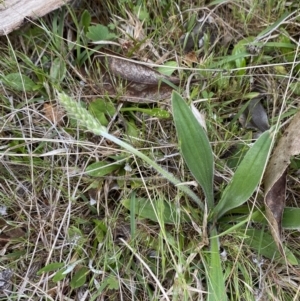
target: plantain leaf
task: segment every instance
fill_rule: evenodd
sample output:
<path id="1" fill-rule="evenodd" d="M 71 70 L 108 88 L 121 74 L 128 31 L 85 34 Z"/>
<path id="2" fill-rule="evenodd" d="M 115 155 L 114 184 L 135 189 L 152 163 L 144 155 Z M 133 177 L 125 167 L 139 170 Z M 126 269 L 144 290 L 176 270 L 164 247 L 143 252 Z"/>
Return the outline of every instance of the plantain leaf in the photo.
<path id="1" fill-rule="evenodd" d="M 75 289 L 80 287 L 84 285 L 87 281 L 86 277 L 89 272 L 89 269 L 86 267 L 81 267 L 78 271 L 77 270 L 71 280 L 70 285 L 72 289 Z"/>
<path id="2" fill-rule="evenodd" d="M 86 168 L 86 172 L 89 176 L 96 177 L 102 177 L 106 175 L 111 173 L 121 167 L 122 165 L 115 163 L 111 163 L 100 161 L 101 162 L 96 162 L 91 164 Z"/>
<path id="3" fill-rule="evenodd" d="M 299 263 L 297 259 L 290 249 L 284 246 L 285 257 L 282 257 L 272 236 L 262 230 L 252 229 L 247 229 L 246 232 L 247 237 L 244 241 L 253 249 L 259 254 L 264 256 L 272 260 L 277 261 L 283 264 L 286 264 L 286 260 L 292 265 L 298 265 Z"/>
<path id="4" fill-rule="evenodd" d="M 7 75 L 2 77 L 4 83 L 11 88 L 16 90 L 19 91 L 26 91 L 24 92 L 34 91 L 37 86 L 36 85 L 28 76 L 18 73 L 11 73 Z"/>
<path id="5" fill-rule="evenodd" d="M 172 103 L 173 113 L 180 149 L 183 157 L 189 169 L 204 191 L 206 198 L 208 209 L 212 209 L 214 200 L 213 191 L 213 178 L 214 170 L 213 155 L 211 147 L 205 131 L 199 123 L 188 106 L 177 92 L 173 91 L 172 98 Z"/>
<path id="6" fill-rule="evenodd" d="M 219 245 L 219 239 L 217 235 L 217 231 L 214 227 L 211 232 L 210 245 L 210 251 L 211 249 L 210 257 L 209 270 L 205 271 L 208 278 L 208 301 L 226 301 L 227 299 L 224 277 L 222 269 L 220 254 Z"/>
<path id="7" fill-rule="evenodd" d="M 286 229 L 300 229 L 300 218 L 299 220 L 300 212 L 300 208 L 288 207 L 287 206 L 284 210 L 283 214 L 282 223 L 282 227 Z"/>
<path id="8" fill-rule="evenodd" d="M 60 268 L 61 268 L 66 264 L 59 262 L 53 262 L 55 263 L 51 263 L 40 269 L 37 273 L 37 275 L 40 275 L 44 273 L 49 272 L 55 271 Z"/>
<path id="9" fill-rule="evenodd" d="M 162 222 L 168 224 L 176 224 L 179 220 L 182 222 L 186 222 L 190 220 L 187 214 L 183 211 L 179 211 L 175 204 L 170 202 L 166 202 L 166 201 L 160 198 L 156 199 L 151 202 L 144 198 L 132 198 L 130 199 L 126 199 L 122 201 L 122 205 L 127 209 L 134 212 L 139 218 L 146 218 L 151 220 L 155 222 L 159 222 L 159 216 L 162 217 Z"/>
<path id="10" fill-rule="evenodd" d="M 263 133 L 249 150 L 238 167 L 231 181 L 224 191 L 219 202 L 213 211 L 211 217 L 216 218 L 220 217 L 228 211 L 241 205 L 246 202 L 255 190 L 260 181 L 263 174 L 264 170 L 268 157 L 272 141 L 272 136 L 269 130 Z"/>

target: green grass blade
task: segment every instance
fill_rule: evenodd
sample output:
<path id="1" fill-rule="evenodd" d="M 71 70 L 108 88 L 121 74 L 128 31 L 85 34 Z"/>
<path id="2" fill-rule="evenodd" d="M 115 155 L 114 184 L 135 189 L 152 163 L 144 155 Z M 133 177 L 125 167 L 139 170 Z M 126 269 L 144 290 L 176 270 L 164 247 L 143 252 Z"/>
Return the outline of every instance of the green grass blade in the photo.
<path id="1" fill-rule="evenodd" d="M 211 147 L 205 131 L 199 123 L 188 106 L 182 98 L 177 92 L 173 91 L 172 98 L 172 106 L 175 125 L 179 142 L 179 146 L 183 157 L 189 169 L 202 188 L 205 194 L 207 203 L 209 210 L 213 207 L 214 200 L 213 191 L 213 175 L 214 171 L 213 160 L 213 155 Z"/>
<path id="2" fill-rule="evenodd" d="M 224 191 L 219 202 L 213 211 L 212 216 L 214 218 L 220 217 L 228 211 L 241 205 L 248 200 L 255 190 L 260 181 L 263 174 L 268 157 L 272 141 L 272 136 L 269 131 L 265 131 L 259 138 L 249 150 L 241 163 L 238 167 L 231 181 Z"/>
<path id="3" fill-rule="evenodd" d="M 227 300 L 224 276 L 222 269 L 220 254 L 219 245 L 219 239 L 217 235 L 217 231 L 214 227 L 211 232 L 210 245 L 210 251 L 211 251 L 210 255 L 209 270 L 206 271 L 208 290 L 208 301 L 221 301 L 219 300 L 225 301 Z"/>

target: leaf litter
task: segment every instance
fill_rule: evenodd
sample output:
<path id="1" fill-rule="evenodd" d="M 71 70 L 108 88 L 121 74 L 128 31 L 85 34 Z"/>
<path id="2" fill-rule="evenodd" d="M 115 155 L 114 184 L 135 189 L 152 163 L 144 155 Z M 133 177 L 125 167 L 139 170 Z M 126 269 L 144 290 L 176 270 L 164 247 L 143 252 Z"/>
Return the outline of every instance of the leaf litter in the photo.
<path id="1" fill-rule="evenodd" d="M 289 126 L 287 127 L 278 143 L 268 164 L 264 178 L 265 196 L 264 200 L 266 209 L 266 214 L 270 227 L 271 232 L 274 239 L 279 250 L 283 256 L 283 249 L 281 241 L 282 225 L 282 217 L 285 206 L 286 190 L 286 185 L 287 169 L 290 163 L 290 157 L 300 154 L 300 137 L 299 133 L 300 123 L 300 111 L 293 117 L 293 118 Z"/>

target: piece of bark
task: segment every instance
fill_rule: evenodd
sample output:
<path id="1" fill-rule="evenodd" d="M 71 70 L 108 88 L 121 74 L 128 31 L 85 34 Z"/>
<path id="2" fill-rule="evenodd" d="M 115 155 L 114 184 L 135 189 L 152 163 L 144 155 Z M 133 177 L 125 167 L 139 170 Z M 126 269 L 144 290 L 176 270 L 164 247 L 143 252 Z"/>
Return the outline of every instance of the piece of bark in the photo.
<path id="1" fill-rule="evenodd" d="M 22 0 L 24 1 L 16 0 L 5 0 L 0 2 L 0 35 L 5 35 L 20 27 L 26 20 L 33 20 L 43 16 L 52 11 L 66 4 L 69 0 Z"/>

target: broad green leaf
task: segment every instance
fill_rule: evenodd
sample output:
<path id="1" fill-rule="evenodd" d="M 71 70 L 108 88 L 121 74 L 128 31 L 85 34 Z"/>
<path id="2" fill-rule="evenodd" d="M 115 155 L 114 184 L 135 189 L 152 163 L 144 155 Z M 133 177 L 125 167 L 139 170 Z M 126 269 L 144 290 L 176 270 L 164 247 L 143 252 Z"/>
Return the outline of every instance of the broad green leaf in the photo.
<path id="1" fill-rule="evenodd" d="M 45 272 L 51 272 L 63 267 L 64 265 L 64 263 L 54 262 L 56 263 L 51 263 L 40 269 L 37 273 L 37 275 L 40 275 Z"/>
<path id="2" fill-rule="evenodd" d="M 86 36 L 93 41 L 111 40 L 116 38 L 117 36 L 113 33 L 111 33 L 107 27 L 100 24 L 93 26 L 89 26 L 88 29 Z"/>
<path id="3" fill-rule="evenodd" d="M 243 241 L 247 244 L 259 254 L 264 256 L 270 259 L 275 261 L 279 261 L 280 263 L 285 264 L 286 260 L 293 265 L 297 265 L 298 261 L 294 254 L 286 247 L 284 247 L 286 258 L 283 258 L 279 252 L 276 244 L 272 236 L 262 230 L 254 229 L 247 229 L 245 233 L 248 237 Z M 242 234 L 242 232 L 239 233 Z"/>
<path id="4" fill-rule="evenodd" d="M 286 229 L 300 229 L 300 217 L 299 219 L 300 213 L 300 208 L 286 207 L 284 210 L 283 214 L 282 223 L 282 227 Z"/>
<path id="5" fill-rule="evenodd" d="M 141 21 L 146 22 L 150 20 L 150 16 L 148 10 L 147 12 L 147 7 L 143 5 L 136 5 L 138 6 L 134 6 L 134 12 Z"/>
<path id="6" fill-rule="evenodd" d="M 120 164 L 104 162 L 102 161 L 100 162 L 96 162 L 91 164 L 86 168 L 86 172 L 89 176 L 96 177 L 101 177 L 111 173 L 121 167 L 121 165 Z"/>
<path id="7" fill-rule="evenodd" d="M 120 282 L 118 278 L 114 276 L 110 276 L 106 279 L 107 283 L 108 289 L 113 290 L 118 290 L 120 286 Z"/>
<path id="8" fill-rule="evenodd" d="M 214 166 L 212 149 L 205 131 L 193 114 L 189 107 L 177 92 L 173 91 L 172 98 L 172 103 L 173 113 L 180 149 L 183 157 L 189 169 L 202 188 L 205 194 L 207 203 L 209 209 L 212 209 L 214 204 L 213 187 L 213 182 Z"/>
<path id="9" fill-rule="evenodd" d="M 159 217 L 163 217 L 162 218 L 161 222 L 168 224 L 174 224 L 179 221 L 184 222 L 191 220 L 183 211 L 179 211 L 179 208 L 173 203 L 165 201 L 159 198 L 151 202 L 147 199 L 143 198 L 132 198 L 130 199 L 126 199 L 122 201 L 122 205 L 128 210 L 132 210 L 132 206 L 134 206 L 134 210 L 136 215 L 140 218 L 146 218 L 151 220 L 155 222 L 158 222 Z"/>
<path id="10" fill-rule="evenodd" d="M 177 68 L 178 67 L 178 63 L 175 61 L 170 61 L 166 62 L 163 66 L 157 68 L 157 71 L 167 76 L 171 76 Z"/>
<path id="11" fill-rule="evenodd" d="M 264 170 L 268 157 L 272 141 L 272 136 L 269 130 L 263 133 L 249 150 L 238 167 L 231 181 L 222 194 L 220 201 L 214 209 L 212 213 L 212 217 L 220 217 L 228 211 L 241 205 L 248 200 L 255 190 L 260 181 L 263 174 Z"/>
<path id="12" fill-rule="evenodd" d="M 64 273 L 66 269 L 62 269 L 60 270 L 55 274 L 53 278 L 52 277 L 53 282 L 57 282 L 63 280 L 66 276 L 66 274 Z"/>
<path id="13" fill-rule="evenodd" d="M 115 115 L 116 110 L 112 103 L 107 102 L 102 99 L 96 99 L 96 100 L 90 103 L 88 109 L 93 115 L 93 116 L 97 118 L 101 124 L 105 126 L 108 124 L 108 119 L 107 121 L 106 115 L 111 116 Z"/>
<path id="14" fill-rule="evenodd" d="M 66 73 L 66 66 L 65 61 L 61 58 L 55 58 L 52 63 L 50 70 L 50 77 L 54 80 L 60 83 L 61 82 L 62 82 L 65 77 Z"/>
<path id="15" fill-rule="evenodd" d="M 131 141 L 132 145 L 136 147 L 141 146 L 141 144 L 140 139 L 133 139 L 135 138 L 139 138 L 143 137 L 143 130 L 139 127 L 137 126 L 135 121 L 131 119 L 132 120 L 124 120 L 126 131 L 127 136 L 129 136 Z"/>
<path id="16" fill-rule="evenodd" d="M 30 91 L 34 91 L 36 87 L 36 85 L 28 76 L 20 74 L 21 73 L 12 73 L 2 77 L 3 80 L 6 85 L 16 90 L 20 91 L 24 91 L 28 92 Z"/>
<path id="17" fill-rule="evenodd" d="M 219 239 L 217 235 L 217 231 L 214 227 L 211 232 L 210 245 L 210 254 L 209 270 L 206 270 L 206 274 L 208 286 L 208 301 L 221 301 L 219 300 L 226 301 L 227 299 L 225 281 L 221 263 L 219 244 Z"/>
<path id="18" fill-rule="evenodd" d="M 87 279 L 86 278 L 87 274 L 89 273 L 89 269 L 86 267 L 82 267 L 75 273 L 71 280 L 70 285 L 72 289 L 78 288 L 86 284 Z"/>
<path id="19" fill-rule="evenodd" d="M 287 207 L 285 208 L 284 209 L 282 219 L 282 228 L 286 229 L 290 229 L 299 230 L 300 228 L 300 217 L 299 219 L 300 213 L 300 208 L 292 207 Z M 261 213 L 259 214 L 253 218 L 253 221 L 258 222 L 264 224 L 268 224 L 266 217 Z"/>

